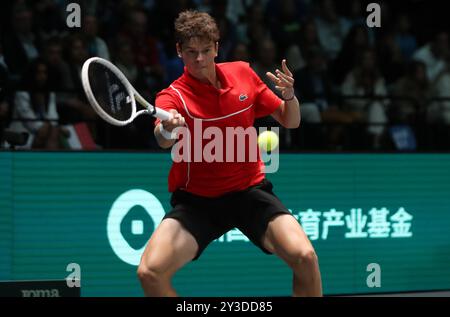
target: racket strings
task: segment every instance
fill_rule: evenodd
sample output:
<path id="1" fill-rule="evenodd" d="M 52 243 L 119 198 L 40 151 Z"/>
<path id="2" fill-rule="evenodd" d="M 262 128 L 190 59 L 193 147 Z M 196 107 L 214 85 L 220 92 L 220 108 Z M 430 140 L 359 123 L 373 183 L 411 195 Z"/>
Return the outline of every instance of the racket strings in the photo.
<path id="1" fill-rule="evenodd" d="M 98 63 L 91 63 L 89 67 L 88 74 L 90 84 L 92 93 L 97 103 L 103 110 L 106 113 L 113 118 L 120 121 L 127 121 L 132 115 L 132 97 L 130 96 L 126 86 L 118 77 L 115 73 L 103 65 Z"/>

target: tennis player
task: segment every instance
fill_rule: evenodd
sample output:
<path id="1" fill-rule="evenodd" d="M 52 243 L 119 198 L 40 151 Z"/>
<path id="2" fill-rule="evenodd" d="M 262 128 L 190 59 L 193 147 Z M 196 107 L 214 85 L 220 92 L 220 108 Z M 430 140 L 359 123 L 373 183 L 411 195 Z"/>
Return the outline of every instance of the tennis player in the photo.
<path id="1" fill-rule="evenodd" d="M 171 279 L 176 272 L 190 261 L 198 259 L 207 245 L 233 228 L 237 228 L 265 253 L 278 255 L 293 271 L 293 296 L 322 296 L 321 279 L 317 256 L 311 243 L 298 222 L 272 191 L 273 186 L 264 174 L 264 165 L 259 156 L 257 162 L 173 162 L 168 181 L 172 207 L 151 237 L 143 254 L 138 270 L 138 276 L 146 296 L 178 296 L 171 284 Z M 175 21 L 176 48 L 185 65 L 184 74 L 156 96 L 156 106 L 173 113 L 174 119 L 162 122 L 157 119 L 154 133 L 161 148 L 171 148 L 177 141 L 172 132 L 178 127 L 187 127 L 193 136 L 196 132 L 193 127 L 201 120 L 203 132 L 209 127 L 217 127 L 225 134 L 226 127 L 241 127 L 245 129 L 252 126 L 256 118 L 271 115 L 285 128 L 297 128 L 300 123 L 299 103 L 294 94 L 294 79 L 283 59 L 282 70 L 267 74 L 281 93 L 283 101 L 270 90 L 247 64 L 243 62 L 216 64 L 215 59 L 218 53 L 219 30 L 213 18 L 208 14 L 195 11 L 183 11 Z"/>

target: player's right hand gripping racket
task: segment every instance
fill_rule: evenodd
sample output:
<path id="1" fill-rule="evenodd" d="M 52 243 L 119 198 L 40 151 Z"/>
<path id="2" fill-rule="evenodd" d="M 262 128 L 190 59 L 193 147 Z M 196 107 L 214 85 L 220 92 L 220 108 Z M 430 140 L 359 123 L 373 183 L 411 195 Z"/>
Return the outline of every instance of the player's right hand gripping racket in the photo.
<path id="1" fill-rule="evenodd" d="M 81 75 L 83 87 L 89 102 L 99 116 L 112 125 L 120 126 L 124 126 L 132 122 L 134 119 L 142 114 L 149 114 L 158 118 L 163 121 L 172 119 L 172 114 L 156 107 L 145 100 L 133 87 L 122 72 L 117 67 L 107 60 L 98 57 L 94 57 L 87 60 L 83 65 Z M 137 111 L 136 100 L 144 109 Z"/>

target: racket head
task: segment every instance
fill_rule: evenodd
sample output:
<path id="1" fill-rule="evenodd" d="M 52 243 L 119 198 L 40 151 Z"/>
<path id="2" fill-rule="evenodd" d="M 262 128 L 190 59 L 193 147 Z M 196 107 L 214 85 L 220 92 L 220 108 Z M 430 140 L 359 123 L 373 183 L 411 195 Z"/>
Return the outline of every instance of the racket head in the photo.
<path id="1" fill-rule="evenodd" d="M 136 106 L 135 93 L 134 89 L 122 72 L 112 63 L 104 59 L 98 57 L 94 57 L 87 60 L 83 65 L 81 75 L 83 87 L 88 100 L 91 105 L 100 117 L 109 123 L 118 126 L 124 126 L 132 122 L 136 116 Z"/>

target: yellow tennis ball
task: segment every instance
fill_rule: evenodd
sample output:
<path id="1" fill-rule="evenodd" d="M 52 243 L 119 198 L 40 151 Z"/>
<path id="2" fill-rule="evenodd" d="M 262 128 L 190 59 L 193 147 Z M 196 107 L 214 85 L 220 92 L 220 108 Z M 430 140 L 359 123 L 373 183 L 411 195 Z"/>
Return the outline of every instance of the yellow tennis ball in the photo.
<path id="1" fill-rule="evenodd" d="M 261 149 L 267 152 L 272 151 L 276 149 L 279 143 L 279 139 L 277 134 L 275 132 L 271 131 L 263 131 L 258 137 L 258 144 Z"/>

